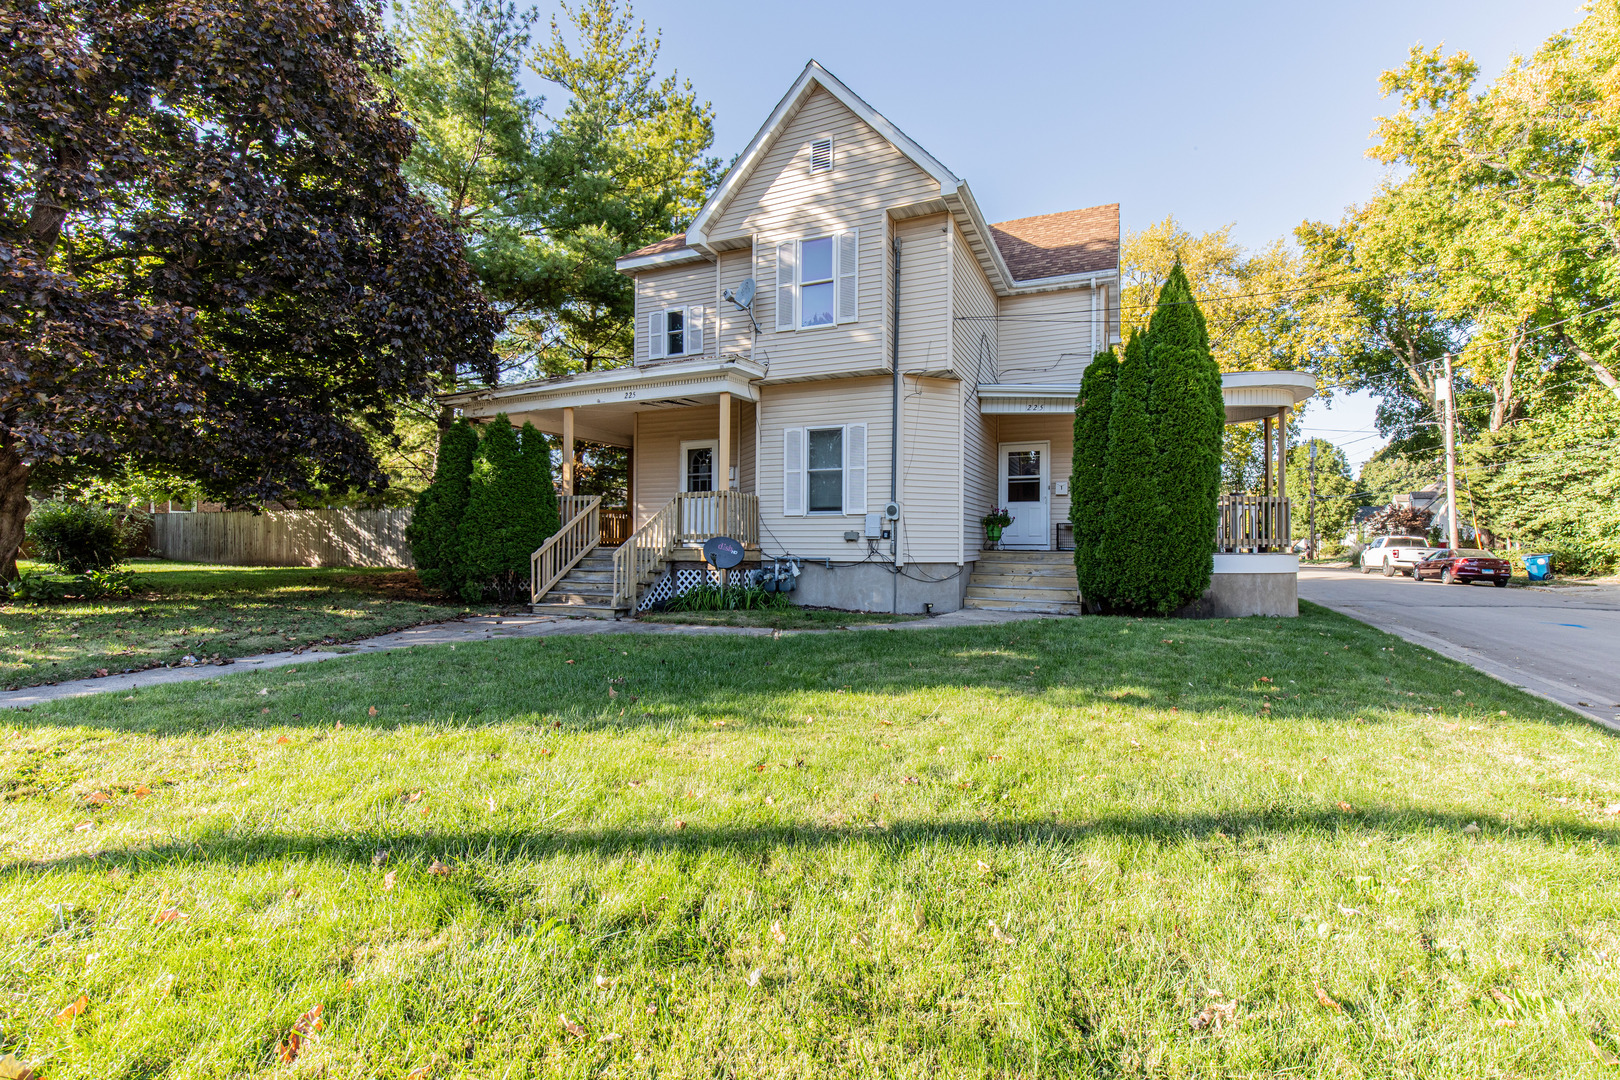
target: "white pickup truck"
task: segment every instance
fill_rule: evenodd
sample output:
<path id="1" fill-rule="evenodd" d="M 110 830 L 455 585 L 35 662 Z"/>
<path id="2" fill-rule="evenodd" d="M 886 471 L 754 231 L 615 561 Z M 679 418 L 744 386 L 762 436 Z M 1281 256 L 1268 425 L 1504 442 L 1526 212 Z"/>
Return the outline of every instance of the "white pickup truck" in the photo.
<path id="1" fill-rule="evenodd" d="M 1408 536 L 1386 536 L 1375 538 L 1361 554 L 1360 569 L 1363 574 L 1371 573 L 1375 569 L 1380 569 L 1384 576 L 1391 577 L 1400 574 L 1410 575 L 1414 565 L 1440 549 L 1427 544 L 1426 537 Z"/>

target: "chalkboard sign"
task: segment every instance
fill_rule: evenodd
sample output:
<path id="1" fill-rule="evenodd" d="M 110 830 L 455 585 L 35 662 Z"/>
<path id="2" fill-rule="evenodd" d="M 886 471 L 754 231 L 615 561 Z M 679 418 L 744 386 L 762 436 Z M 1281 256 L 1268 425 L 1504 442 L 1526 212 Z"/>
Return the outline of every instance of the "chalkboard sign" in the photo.
<path id="1" fill-rule="evenodd" d="M 743 546 L 737 541 L 729 537 L 719 536 L 710 539 L 704 543 L 703 548 L 705 560 L 719 569 L 725 570 L 735 567 L 743 561 L 744 553 Z"/>

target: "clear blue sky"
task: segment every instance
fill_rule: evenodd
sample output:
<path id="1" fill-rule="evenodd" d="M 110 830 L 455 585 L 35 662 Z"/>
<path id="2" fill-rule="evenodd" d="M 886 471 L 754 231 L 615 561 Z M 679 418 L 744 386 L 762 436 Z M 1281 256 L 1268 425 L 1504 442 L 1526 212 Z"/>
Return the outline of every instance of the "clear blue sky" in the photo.
<path id="1" fill-rule="evenodd" d="M 1387 108 L 1378 91 L 1379 72 L 1399 64 L 1415 42 L 1469 51 L 1488 75 L 1582 17 L 1575 0 L 1294 0 L 1266 3 L 904 3 L 837 0 L 808 4 L 636 0 L 635 12 L 663 34 L 662 68 L 676 68 L 716 110 L 716 152 L 727 160 L 742 149 L 808 59 L 819 61 L 969 183 L 991 221 L 1119 201 L 1125 230 L 1138 229 L 1171 213 L 1196 232 L 1235 222 L 1237 239 L 1252 247 L 1285 237 L 1304 219 L 1333 219 L 1374 190 L 1382 168 L 1364 156 L 1375 117 Z M 1343 446 L 1357 464 L 1377 449 L 1370 402 L 1340 397 L 1331 409 L 1308 408 L 1306 425 Z"/>

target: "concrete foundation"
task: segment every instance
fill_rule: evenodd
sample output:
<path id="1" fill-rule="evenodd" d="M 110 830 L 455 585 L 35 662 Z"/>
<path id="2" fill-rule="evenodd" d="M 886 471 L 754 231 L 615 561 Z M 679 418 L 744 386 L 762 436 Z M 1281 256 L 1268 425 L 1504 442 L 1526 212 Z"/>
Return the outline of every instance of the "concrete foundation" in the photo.
<path id="1" fill-rule="evenodd" d="M 1290 554 L 1217 554 L 1210 589 L 1199 604 L 1201 616 L 1225 618 L 1255 616 L 1298 617 L 1298 557 Z"/>
<path id="2" fill-rule="evenodd" d="M 935 614 L 961 609 L 972 567 L 950 564 L 907 564 L 898 575 L 890 563 L 844 563 L 833 561 L 831 570 L 822 562 L 806 562 L 793 595 L 794 601 L 801 605 L 859 611 L 922 613 L 930 603 Z"/>

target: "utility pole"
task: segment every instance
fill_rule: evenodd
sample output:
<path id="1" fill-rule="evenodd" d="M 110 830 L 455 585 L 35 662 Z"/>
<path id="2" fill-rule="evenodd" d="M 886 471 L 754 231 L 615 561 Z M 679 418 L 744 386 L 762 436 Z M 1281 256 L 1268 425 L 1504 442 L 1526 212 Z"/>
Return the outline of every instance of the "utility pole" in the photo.
<path id="1" fill-rule="evenodd" d="M 1449 547 L 1454 550 L 1460 548 L 1459 527 L 1456 498 L 1455 409 L 1452 365 L 1453 355 L 1449 351 L 1444 354 L 1444 380 L 1440 388 L 1443 392 L 1441 398 L 1444 408 L 1445 470 L 1449 543 Z"/>
<path id="2" fill-rule="evenodd" d="M 1317 556 L 1317 539 L 1314 512 L 1314 504 L 1316 496 L 1315 467 L 1318 446 L 1314 438 L 1309 445 L 1308 473 L 1309 481 L 1308 524 L 1309 529 L 1308 550 L 1308 558 L 1314 560 Z"/>

